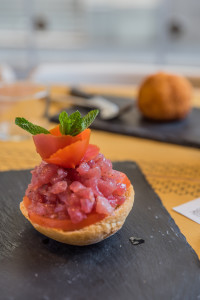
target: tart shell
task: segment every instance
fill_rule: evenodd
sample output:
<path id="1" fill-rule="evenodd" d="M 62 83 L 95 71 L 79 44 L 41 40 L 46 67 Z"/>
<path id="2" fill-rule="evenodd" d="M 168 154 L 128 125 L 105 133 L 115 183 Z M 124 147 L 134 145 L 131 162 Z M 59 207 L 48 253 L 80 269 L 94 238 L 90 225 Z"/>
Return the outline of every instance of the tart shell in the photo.
<path id="1" fill-rule="evenodd" d="M 134 202 L 134 190 L 132 185 L 130 185 L 126 193 L 126 199 L 124 203 L 120 206 L 114 210 L 113 214 L 106 217 L 101 221 L 85 227 L 81 229 L 72 231 L 65 231 L 58 229 L 41 226 L 31 221 L 28 215 L 28 211 L 24 205 L 23 200 L 20 204 L 20 209 L 22 213 L 30 222 L 36 230 L 48 237 L 60 242 L 67 244 L 81 246 L 93 244 L 97 243 L 112 235 L 118 231 L 122 226 L 125 222 L 126 218 L 131 210 Z"/>

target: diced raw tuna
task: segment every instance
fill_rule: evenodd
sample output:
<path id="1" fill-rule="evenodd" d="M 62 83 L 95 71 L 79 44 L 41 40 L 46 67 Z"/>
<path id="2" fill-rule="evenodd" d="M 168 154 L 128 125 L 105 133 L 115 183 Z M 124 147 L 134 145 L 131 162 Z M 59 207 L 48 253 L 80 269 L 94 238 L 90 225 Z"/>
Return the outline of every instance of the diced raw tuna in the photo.
<path id="1" fill-rule="evenodd" d="M 80 210 L 76 208 L 72 207 L 68 208 L 68 213 L 72 222 L 74 223 L 78 223 L 85 219 L 86 217 L 86 215 Z"/>
<path id="2" fill-rule="evenodd" d="M 85 188 L 83 184 L 77 181 L 73 181 L 75 182 L 72 182 L 70 186 L 70 190 L 71 190 L 75 193 Z"/>
<path id="3" fill-rule="evenodd" d="M 104 180 L 100 179 L 98 183 L 98 187 L 101 193 L 106 197 L 107 197 L 113 193 L 116 189 L 117 188 L 117 184 L 116 184 L 115 180 L 111 179 Z"/>
<path id="4" fill-rule="evenodd" d="M 54 184 L 53 185 L 50 189 L 51 193 L 56 194 L 62 193 L 62 192 L 66 191 L 67 187 L 68 186 L 67 181 L 61 180 L 63 181 L 59 181 Z"/>
<path id="5" fill-rule="evenodd" d="M 78 173 L 82 176 L 82 175 L 87 174 L 88 170 L 89 172 L 90 166 L 85 162 L 84 162 L 81 164 L 80 165 L 77 169 Z"/>
<path id="6" fill-rule="evenodd" d="M 86 162 L 83 161 L 79 166 L 73 169 L 67 169 L 43 162 L 32 171 L 32 177 L 31 184 L 29 184 L 26 194 L 32 203 L 28 209 L 36 214 L 50 218 L 65 219 L 71 219 L 72 223 L 77 223 L 86 218 L 92 211 L 101 214 L 110 215 L 116 207 L 124 203 L 125 200 L 126 184 L 123 183 L 125 175 L 112 169 L 112 163 L 103 156 L 104 155 L 100 153 L 91 160 Z"/>
<path id="7" fill-rule="evenodd" d="M 80 199 L 81 209 L 82 211 L 87 214 L 91 212 L 94 206 L 95 199 L 91 200 L 93 199 L 84 198 L 82 198 Z"/>
<path id="8" fill-rule="evenodd" d="M 100 214 L 104 214 L 109 215 L 114 211 L 114 209 L 110 204 L 108 199 L 104 197 L 98 196 L 96 202 L 96 212 Z"/>
<path id="9" fill-rule="evenodd" d="M 48 164 L 43 162 L 41 164 L 32 171 L 32 179 L 31 183 L 33 186 L 33 187 L 37 188 L 42 185 L 49 183 L 52 177 L 57 173 L 58 167 L 58 166 L 52 164 Z"/>

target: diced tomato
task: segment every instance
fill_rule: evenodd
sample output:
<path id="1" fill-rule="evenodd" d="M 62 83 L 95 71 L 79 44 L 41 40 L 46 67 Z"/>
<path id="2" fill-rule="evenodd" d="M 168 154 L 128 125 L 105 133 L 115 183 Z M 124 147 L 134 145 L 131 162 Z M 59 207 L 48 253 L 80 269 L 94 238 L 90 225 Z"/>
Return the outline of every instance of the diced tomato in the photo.
<path id="1" fill-rule="evenodd" d="M 85 227 L 93 224 L 102 220 L 107 216 L 103 214 L 94 213 L 90 213 L 87 217 L 87 218 L 80 222 L 74 224 L 70 219 L 66 219 L 62 220 L 56 219 L 47 218 L 36 214 L 30 211 L 28 214 L 29 217 L 32 222 L 37 224 L 41 226 L 52 228 L 61 229 L 65 231 L 71 231 L 78 230 Z M 24 196 L 23 202 L 27 210 L 31 202 L 28 197 Z"/>

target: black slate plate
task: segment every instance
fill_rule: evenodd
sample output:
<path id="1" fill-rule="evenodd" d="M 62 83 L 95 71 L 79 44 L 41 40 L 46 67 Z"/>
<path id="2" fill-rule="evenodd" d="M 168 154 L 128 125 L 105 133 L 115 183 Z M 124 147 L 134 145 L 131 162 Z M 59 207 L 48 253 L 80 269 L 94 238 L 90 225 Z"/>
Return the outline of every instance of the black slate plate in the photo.
<path id="1" fill-rule="evenodd" d="M 196 254 L 188 244 L 171 217 L 162 205 L 160 200 L 145 179 L 137 165 L 131 161 L 121 163 L 114 163 L 115 168 L 127 173 L 134 185 L 136 194 L 134 208 L 128 217 L 124 226 L 117 234 L 98 244 L 82 247 L 68 246 L 46 238 L 36 231 L 32 227 L 24 218 L 19 211 L 18 206 L 30 179 L 30 171 L 13 171 L 0 173 L 0 187 L 1 191 L 0 214 L 0 298 L 4 300 L 10 299 L 18 300 L 57 299 L 61 300 L 72 299 L 93 299 L 97 300 L 108 299 L 154 299 L 182 299 L 199 299 L 200 291 L 200 264 Z M 143 238 L 146 242 L 134 247 L 129 240 L 131 236 Z"/>
<path id="2" fill-rule="evenodd" d="M 186 119 L 178 121 L 168 122 L 156 122 L 150 121 L 142 117 L 139 111 L 135 105 L 123 114 L 118 118 L 108 121 L 104 121 L 99 118 L 98 117 L 90 127 L 94 129 L 101 130 L 127 135 L 150 139 L 159 141 L 164 142 L 193 147 L 200 148 L 200 109 L 194 108 Z M 88 111 L 87 109 L 78 107 L 67 109 L 67 113 L 72 113 L 78 109 L 84 116 Z M 49 119 L 54 122 L 58 122 L 58 115 L 54 115 Z"/>

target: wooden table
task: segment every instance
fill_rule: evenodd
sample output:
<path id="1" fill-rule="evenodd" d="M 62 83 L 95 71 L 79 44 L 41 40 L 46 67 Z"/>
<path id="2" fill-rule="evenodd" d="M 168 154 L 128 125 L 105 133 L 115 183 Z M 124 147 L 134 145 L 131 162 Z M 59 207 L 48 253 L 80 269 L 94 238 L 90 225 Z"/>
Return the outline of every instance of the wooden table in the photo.
<path id="1" fill-rule="evenodd" d="M 188 241 L 200 258 L 200 225 L 172 210 L 173 207 L 194 199 L 200 197 L 200 152 L 198 149 L 174 145 L 143 139 L 98 131 L 92 131 L 91 143 L 99 145 L 101 152 L 108 158 L 114 161 L 132 160 L 137 162 L 150 183 L 160 197 L 164 205 Z M 35 150 L 33 143 L 31 138 L 20 142 L 0 142 L 0 171 L 32 168 L 41 161 Z M 13 120 L 17 116 L 22 116 L 32 120 L 37 120 L 37 123 L 47 127 L 52 126 L 43 118 L 44 106 L 44 100 L 31 100 L 16 104 L 8 113 L 3 115 L 1 119 L 9 118 Z M 135 97 L 137 89 L 131 86 L 111 87 L 95 86 L 97 87 L 84 87 L 86 91 L 104 93 L 126 97 Z M 52 94 L 56 96 L 67 92 L 67 88 L 63 87 L 53 87 Z M 195 89 L 193 101 L 193 106 L 200 106 L 200 91 Z M 57 112 L 61 104 L 53 104 L 49 113 Z"/>

